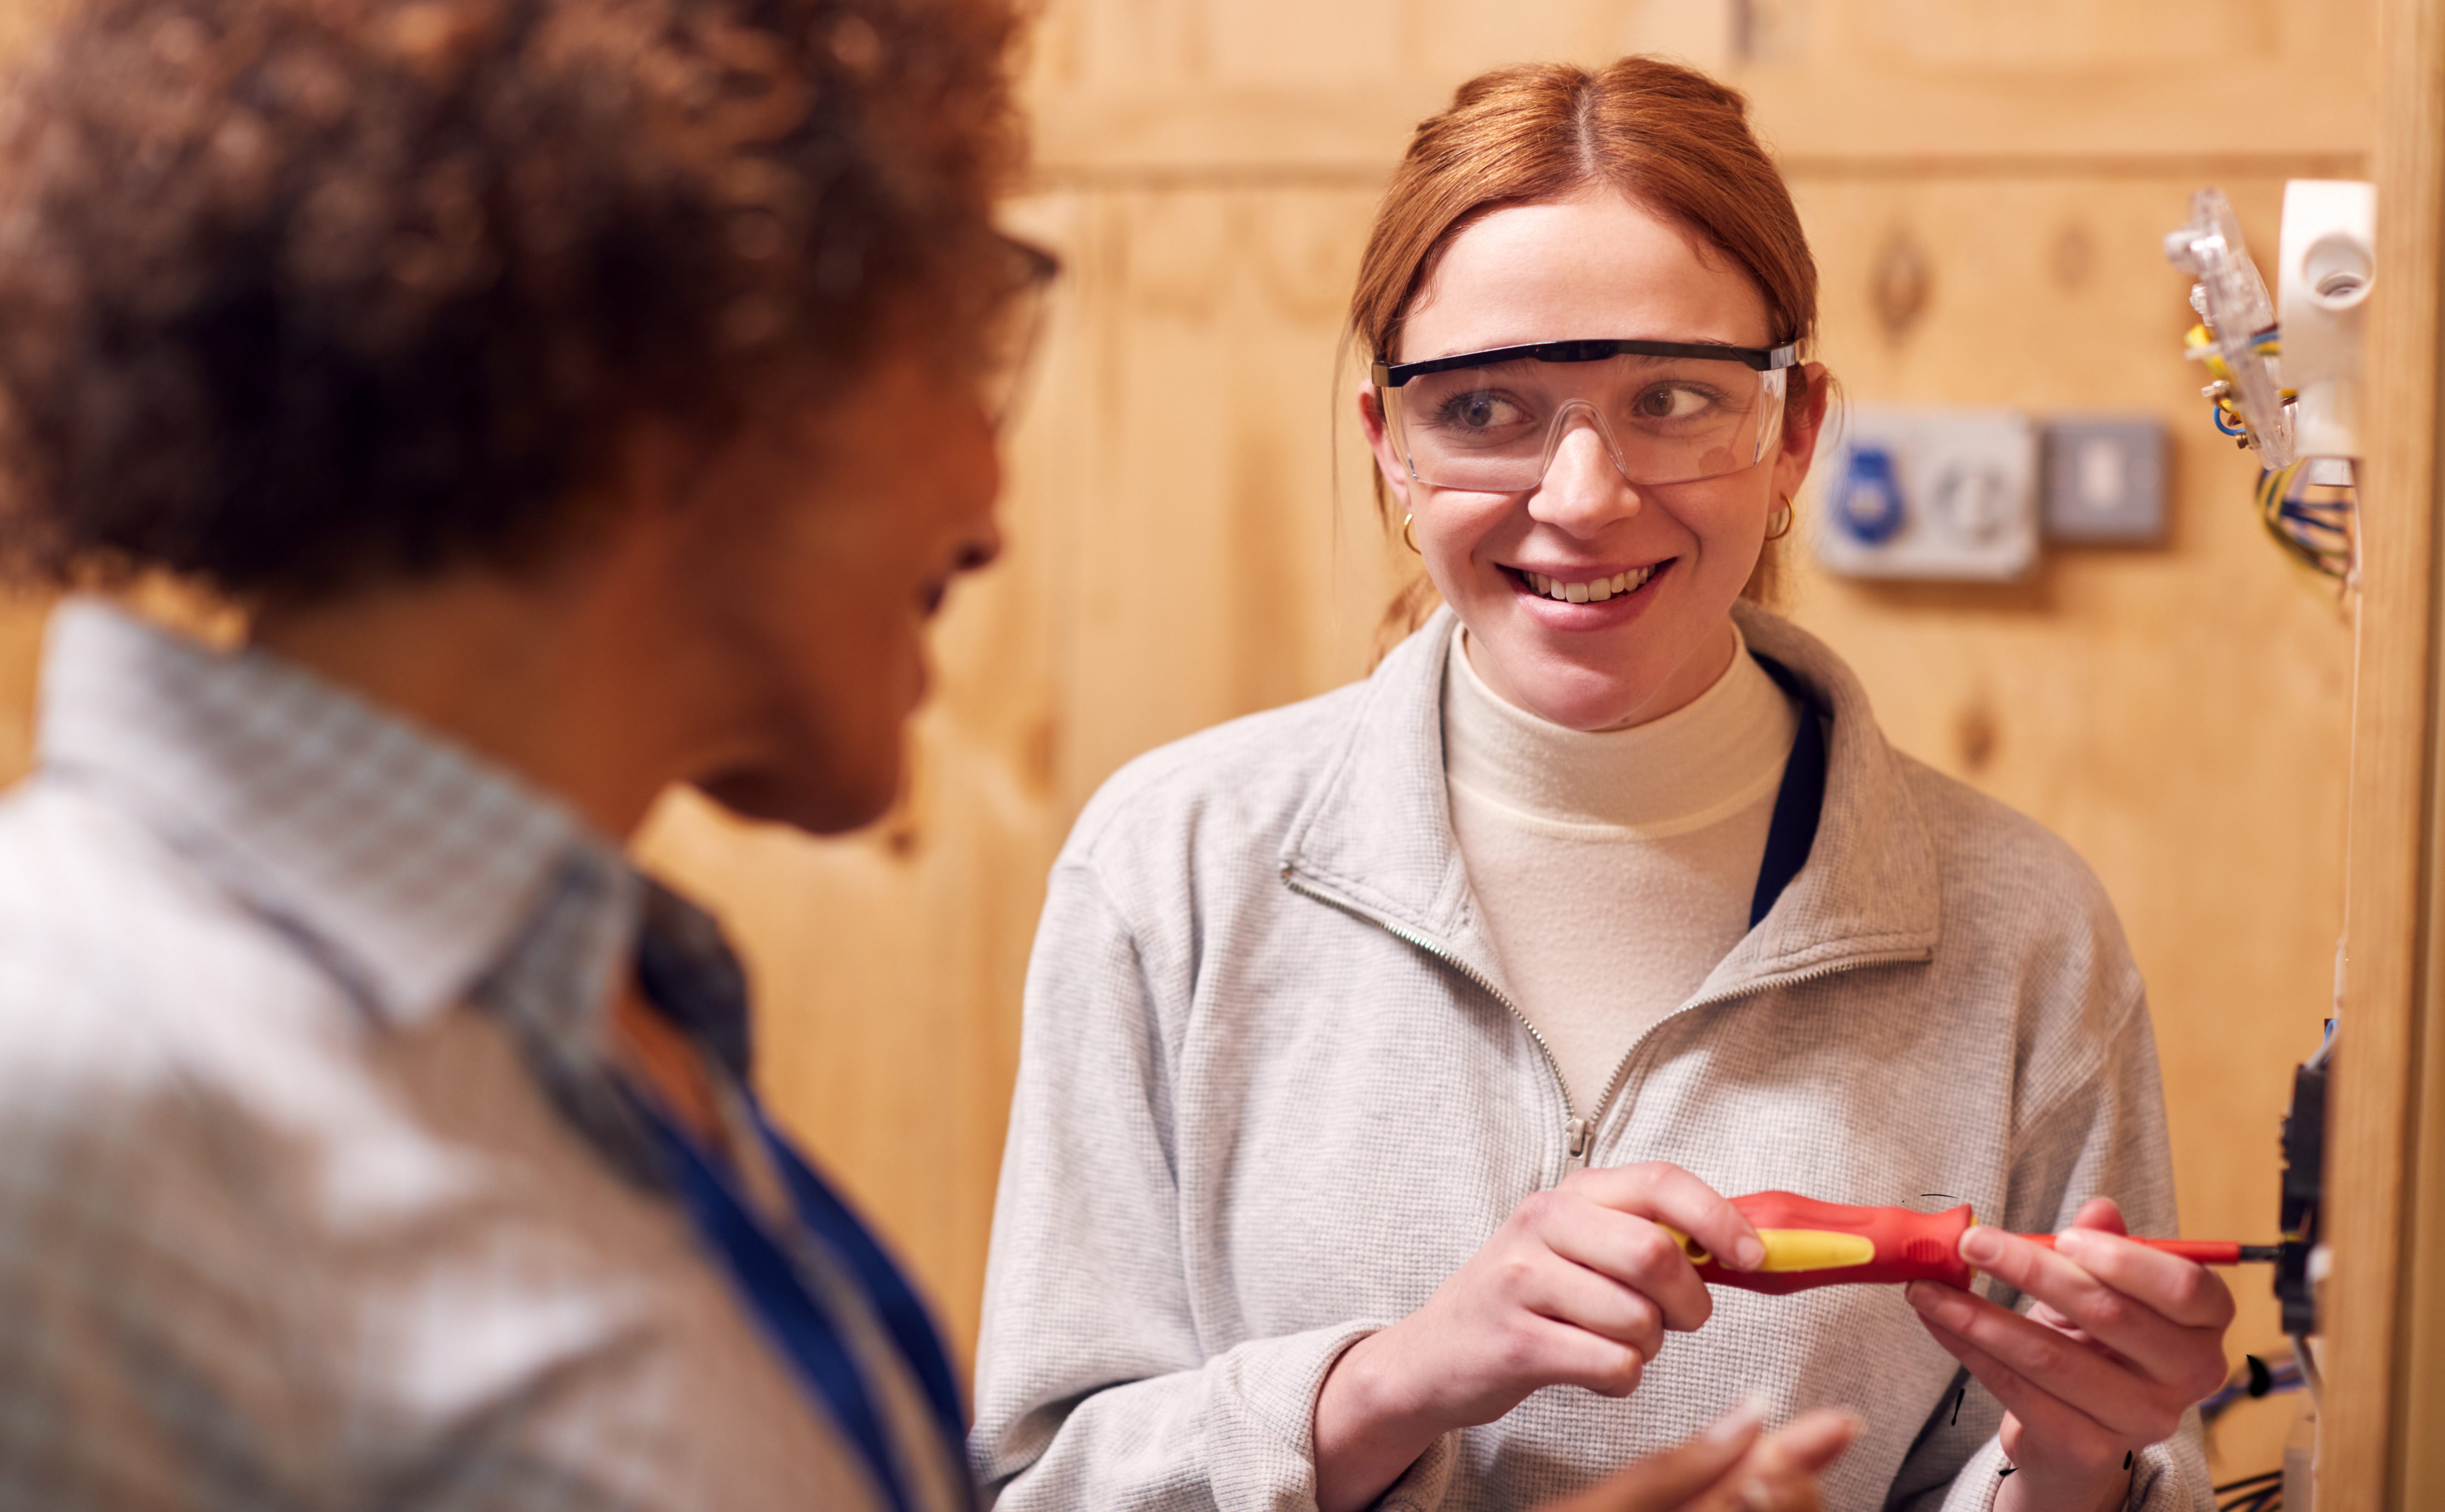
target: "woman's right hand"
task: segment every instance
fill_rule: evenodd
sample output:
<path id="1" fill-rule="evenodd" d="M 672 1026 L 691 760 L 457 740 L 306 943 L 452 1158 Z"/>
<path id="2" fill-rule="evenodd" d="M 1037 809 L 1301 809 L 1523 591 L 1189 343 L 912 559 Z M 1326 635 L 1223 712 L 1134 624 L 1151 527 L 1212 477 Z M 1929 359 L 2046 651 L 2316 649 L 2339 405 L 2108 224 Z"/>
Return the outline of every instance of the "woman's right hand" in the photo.
<path id="1" fill-rule="evenodd" d="M 1822 1410 L 1806 1413 L 1773 1434 L 1759 1434 L 1760 1415 L 1754 1405 L 1743 1405 L 1688 1442 L 1640 1460 L 1581 1495 L 1541 1505 L 1536 1512 L 1817 1512 L 1820 1505 L 1817 1476 L 1846 1449 L 1857 1432 L 1857 1420 L 1845 1413 Z"/>
<path id="2" fill-rule="evenodd" d="M 1353 1512 L 1372 1503 L 1442 1433 L 1497 1420 L 1537 1389 L 1576 1384 L 1606 1396 L 1628 1396 L 1668 1331 L 1693 1331 L 1712 1313 L 1709 1293 L 1666 1224 L 1692 1237 L 1728 1266 L 1748 1270 L 1764 1260 L 1764 1246 L 1746 1219 L 1726 1199 L 1675 1165 L 1654 1164 L 1577 1171 L 1558 1185 L 1526 1197 L 1492 1237 L 1416 1313 L 1345 1351 L 1329 1373 L 1317 1399 L 1315 1437 L 1321 1512 Z"/>

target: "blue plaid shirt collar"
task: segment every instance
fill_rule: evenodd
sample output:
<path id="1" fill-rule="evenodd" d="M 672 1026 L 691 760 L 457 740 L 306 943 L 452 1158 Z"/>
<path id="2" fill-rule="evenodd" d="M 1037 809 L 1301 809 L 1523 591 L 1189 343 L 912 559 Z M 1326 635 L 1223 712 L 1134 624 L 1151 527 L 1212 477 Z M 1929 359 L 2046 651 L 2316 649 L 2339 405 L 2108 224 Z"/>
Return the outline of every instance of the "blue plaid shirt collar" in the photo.
<path id="1" fill-rule="evenodd" d="M 644 887 L 618 849 L 563 807 L 492 764 L 304 669 L 258 650 L 223 653 L 95 600 L 70 600 L 51 617 L 44 669 L 38 762 L 45 778 L 79 782 L 139 817 L 327 967 L 370 1012 L 394 1027 L 410 1028 L 480 991 L 578 1062 L 596 1054 L 612 973 L 629 957 Z"/>

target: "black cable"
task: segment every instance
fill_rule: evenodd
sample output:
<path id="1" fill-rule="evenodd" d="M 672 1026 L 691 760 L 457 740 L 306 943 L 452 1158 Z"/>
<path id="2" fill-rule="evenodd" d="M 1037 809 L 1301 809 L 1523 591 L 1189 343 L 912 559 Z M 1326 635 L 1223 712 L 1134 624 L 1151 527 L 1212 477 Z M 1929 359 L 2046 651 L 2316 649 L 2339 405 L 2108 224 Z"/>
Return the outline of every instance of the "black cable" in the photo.
<path id="1" fill-rule="evenodd" d="M 2232 1484 L 2237 1487 L 2247 1487 L 2230 1499 L 2217 1503 L 2218 1512 L 2275 1512 L 2280 1507 L 2283 1487 L 2281 1479 L 2282 1471 L 2270 1472 L 2274 1478 L 2270 1480 L 2263 1476 Z M 2252 1483 L 2265 1482 L 2262 1485 Z"/>

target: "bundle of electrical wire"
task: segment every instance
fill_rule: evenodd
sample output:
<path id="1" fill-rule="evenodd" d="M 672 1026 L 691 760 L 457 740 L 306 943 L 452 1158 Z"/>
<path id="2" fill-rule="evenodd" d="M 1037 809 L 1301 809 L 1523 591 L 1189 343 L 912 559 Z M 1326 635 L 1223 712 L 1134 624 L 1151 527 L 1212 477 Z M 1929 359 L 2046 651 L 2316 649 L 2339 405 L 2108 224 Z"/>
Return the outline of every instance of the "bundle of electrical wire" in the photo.
<path id="1" fill-rule="evenodd" d="M 2353 558 L 2353 503 L 2348 487 L 2336 487 L 2339 497 L 2312 498 L 2306 493 L 2306 476 L 2314 458 L 2303 458 L 2284 468 L 2263 472 L 2254 495 L 2262 522 L 2268 534 L 2290 556 L 2326 576 L 2342 579 L 2350 575 Z"/>
<path id="2" fill-rule="evenodd" d="M 2223 1388 L 2198 1404 L 2203 1421 L 2212 1426 L 2229 1409 L 2243 1402 L 2302 1390 L 2306 1385 L 2305 1376 L 2296 1358 L 2279 1356 L 2271 1362 L 2248 1354 L 2244 1369 L 2235 1372 Z"/>
<path id="3" fill-rule="evenodd" d="M 2281 1512 L 2284 1471 L 2275 1469 L 2230 1482 L 2213 1487 L 2218 1512 Z"/>
<path id="4" fill-rule="evenodd" d="M 2255 492 L 2263 526 L 2286 554 L 2325 576 L 2347 580 L 2352 569 L 2352 502 L 2348 486 L 2338 490 L 2342 497 L 2311 498 L 2305 493 L 2310 458 L 2301 458 L 2280 468 L 2264 470 Z M 2207 326 L 2194 326 L 2186 336 L 2186 348 L 2206 364 L 2213 381 L 2204 389 L 2217 431 L 2248 448 L 2257 439 L 2240 404 L 2230 368 L 2219 354 Z M 2267 358 L 2281 356 L 2279 336 L 2270 330 L 2253 339 L 2252 351 Z M 2278 389 L 2278 398 L 2287 404 L 2295 397 L 2292 391 Z"/>

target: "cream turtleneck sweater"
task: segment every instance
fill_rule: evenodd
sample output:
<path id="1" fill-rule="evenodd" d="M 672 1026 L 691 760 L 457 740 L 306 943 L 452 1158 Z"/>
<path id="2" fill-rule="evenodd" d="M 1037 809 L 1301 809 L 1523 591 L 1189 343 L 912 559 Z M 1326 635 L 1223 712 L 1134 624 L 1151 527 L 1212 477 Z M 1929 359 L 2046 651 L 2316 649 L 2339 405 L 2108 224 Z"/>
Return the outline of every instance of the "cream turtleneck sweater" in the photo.
<path id="1" fill-rule="evenodd" d="M 1444 679 L 1444 750 L 1453 823 L 1481 917 L 1520 1010 L 1550 1048 L 1577 1113 L 1591 1116 L 1623 1056 L 1645 1031 L 1681 1006 L 1745 933 L 1777 793 L 1798 726 L 1799 711 L 1740 644 L 1725 675 L 1689 705 L 1641 726 L 1598 733 L 1575 731 L 1517 708 L 1490 690 L 1470 663 L 1464 632 L 1454 637 Z"/>

